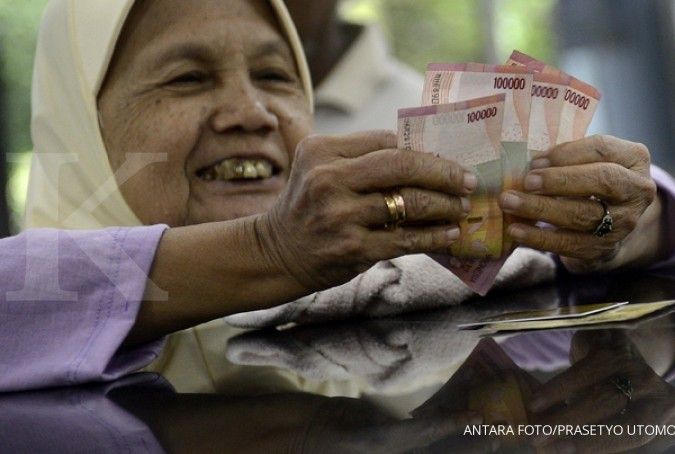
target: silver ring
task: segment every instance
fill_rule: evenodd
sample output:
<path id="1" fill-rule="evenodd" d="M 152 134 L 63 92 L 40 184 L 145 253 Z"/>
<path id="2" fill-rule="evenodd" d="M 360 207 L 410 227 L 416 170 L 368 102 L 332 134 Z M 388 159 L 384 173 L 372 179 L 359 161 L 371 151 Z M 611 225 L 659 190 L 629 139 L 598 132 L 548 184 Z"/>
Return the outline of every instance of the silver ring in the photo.
<path id="1" fill-rule="evenodd" d="M 612 232 L 613 228 L 613 218 L 610 212 L 609 212 L 607 204 L 602 200 L 594 196 L 591 196 L 591 200 L 593 200 L 601 204 L 604 211 L 603 216 L 598 225 L 595 229 L 593 233 L 596 236 L 601 238 L 608 234 Z"/>

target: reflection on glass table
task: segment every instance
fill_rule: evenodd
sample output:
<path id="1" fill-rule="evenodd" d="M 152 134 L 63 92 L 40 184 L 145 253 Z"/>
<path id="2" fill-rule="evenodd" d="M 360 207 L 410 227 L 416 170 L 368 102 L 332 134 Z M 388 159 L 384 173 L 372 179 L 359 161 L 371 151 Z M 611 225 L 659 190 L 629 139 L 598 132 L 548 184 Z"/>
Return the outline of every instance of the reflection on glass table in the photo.
<path id="1" fill-rule="evenodd" d="M 487 338 L 475 331 L 458 331 L 456 325 L 507 311 L 606 301 L 646 302 L 675 297 L 675 283 L 668 277 L 636 276 L 631 279 L 606 277 L 570 280 L 524 292 L 497 294 L 469 305 L 397 317 L 248 332 L 233 337 L 213 353 L 222 355 L 223 368 L 236 367 L 239 382 L 249 382 L 249 386 L 227 386 L 224 379 L 220 394 L 178 392 L 166 379 L 153 374 L 141 374 L 110 384 L 0 395 L 0 452 L 418 452 L 621 452 L 639 449 L 645 452 L 667 452 L 675 441 L 675 400 L 674 379 L 675 317 L 666 310 L 646 320 L 599 329 L 524 332 Z M 297 377 L 297 389 L 281 389 L 260 378 L 273 373 Z M 602 424 L 615 432 L 586 436 L 582 430 L 597 430 Z M 545 431 L 540 428 L 570 427 L 569 431 Z M 331 392 L 321 392 L 319 385 L 331 383 Z M 340 394 L 340 383 L 351 392 Z"/>

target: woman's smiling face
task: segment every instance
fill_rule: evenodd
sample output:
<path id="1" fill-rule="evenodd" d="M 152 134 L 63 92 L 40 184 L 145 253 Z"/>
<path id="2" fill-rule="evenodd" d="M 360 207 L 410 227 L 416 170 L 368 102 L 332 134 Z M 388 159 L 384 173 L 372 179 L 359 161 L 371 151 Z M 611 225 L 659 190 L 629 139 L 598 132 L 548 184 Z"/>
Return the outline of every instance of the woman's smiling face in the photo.
<path id="1" fill-rule="evenodd" d="M 98 99 L 102 132 L 111 165 L 127 203 L 144 224 L 165 223 L 174 226 L 232 219 L 266 211 L 271 207 L 287 181 L 296 144 L 311 132 L 312 120 L 293 55 L 269 4 L 264 0 L 144 0 L 137 2 L 126 23 Z M 146 166 L 129 178 L 122 177 L 120 169 L 130 153 L 163 153 L 167 158 Z"/>

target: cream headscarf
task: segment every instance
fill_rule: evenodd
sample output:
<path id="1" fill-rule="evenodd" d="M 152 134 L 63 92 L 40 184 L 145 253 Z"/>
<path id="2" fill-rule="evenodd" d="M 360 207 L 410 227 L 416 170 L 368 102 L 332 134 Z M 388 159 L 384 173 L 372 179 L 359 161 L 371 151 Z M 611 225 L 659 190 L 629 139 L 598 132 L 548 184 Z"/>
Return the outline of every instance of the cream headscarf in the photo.
<path id="1" fill-rule="evenodd" d="M 25 223 L 26 228 L 49 227 L 76 229 L 141 225 L 140 221 L 127 204 L 118 188 L 107 157 L 98 121 L 97 98 L 124 23 L 135 0 L 50 0 L 43 17 L 36 53 L 33 86 L 32 115 L 32 134 L 35 149 L 30 174 Z M 296 30 L 282 0 L 269 0 L 290 43 L 308 99 L 312 106 L 312 88 L 306 61 Z"/>

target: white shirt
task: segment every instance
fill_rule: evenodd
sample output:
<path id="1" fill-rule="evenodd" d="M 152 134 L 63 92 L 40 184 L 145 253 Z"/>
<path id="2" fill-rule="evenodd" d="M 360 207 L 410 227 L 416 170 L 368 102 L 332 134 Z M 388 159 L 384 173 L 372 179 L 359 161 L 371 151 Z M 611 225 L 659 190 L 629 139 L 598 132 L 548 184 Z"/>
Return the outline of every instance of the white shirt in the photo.
<path id="1" fill-rule="evenodd" d="M 421 102 L 424 77 L 407 66 L 395 60 L 390 54 L 381 30 L 376 26 L 367 26 L 357 39 L 316 91 L 315 131 L 319 134 L 340 134 L 372 129 L 397 129 L 397 112 L 399 108 L 420 106 Z"/>

